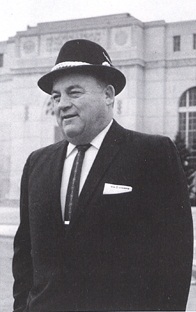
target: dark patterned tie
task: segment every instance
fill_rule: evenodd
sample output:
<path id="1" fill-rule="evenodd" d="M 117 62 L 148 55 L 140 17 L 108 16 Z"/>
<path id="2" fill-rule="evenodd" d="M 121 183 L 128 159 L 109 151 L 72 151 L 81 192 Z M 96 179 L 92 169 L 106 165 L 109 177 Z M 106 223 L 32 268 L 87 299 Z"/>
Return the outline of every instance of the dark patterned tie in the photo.
<path id="1" fill-rule="evenodd" d="M 76 207 L 78 199 L 80 180 L 80 178 L 82 166 L 86 150 L 91 146 L 91 144 L 88 144 L 84 145 L 79 145 L 75 147 L 78 149 L 78 153 L 75 157 L 70 175 L 67 191 L 65 207 L 65 214 L 64 218 L 65 224 L 69 222 L 74 211 Z"/>

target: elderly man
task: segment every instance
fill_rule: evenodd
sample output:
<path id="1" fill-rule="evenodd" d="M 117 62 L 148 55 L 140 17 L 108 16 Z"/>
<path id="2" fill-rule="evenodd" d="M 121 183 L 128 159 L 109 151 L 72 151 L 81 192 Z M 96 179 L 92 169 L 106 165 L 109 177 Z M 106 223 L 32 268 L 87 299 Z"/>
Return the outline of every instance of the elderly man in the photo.
<path id="1" fill-rule="evenodd" d="M 114 96 L 121 92 L 125 85 L 125 76 L 114 67 L 108 54 L 100 45 L 87 40 L 73 40 L 65 43 L 59 53 L 56 64 L 50 72 L 39 79 L 38 84 L 41 89 L 51 95 L 58 123 L 63 132 L 65 140 L 33 152 L 29 157 L 24 168 L 21 184 L 21 221 L 15 238 L 14 247 L 13 272 L 15 280 L 14 285 L 14 311 L 88 311 L 185 310 L 190 283 L 192 262 L 192 221 L 185 179 L 176 150 L 171 140 L 165 137 L 148 135 L 124 129 L 113 118 Z"/>

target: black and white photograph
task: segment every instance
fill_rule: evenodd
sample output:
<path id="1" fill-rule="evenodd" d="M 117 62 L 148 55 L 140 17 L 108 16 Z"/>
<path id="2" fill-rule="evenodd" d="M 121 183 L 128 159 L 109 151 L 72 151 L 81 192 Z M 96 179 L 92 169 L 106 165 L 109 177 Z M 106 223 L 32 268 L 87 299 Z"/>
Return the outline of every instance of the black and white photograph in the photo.
<path id="1" fill-rule="evenodd" d="M 0 312 L 102 312 L 167 311 L 196 311 L 196 81 L 196 0 L 36 0 L 7 0 L 1 4 L 0 17 L 0 161 Z"/>

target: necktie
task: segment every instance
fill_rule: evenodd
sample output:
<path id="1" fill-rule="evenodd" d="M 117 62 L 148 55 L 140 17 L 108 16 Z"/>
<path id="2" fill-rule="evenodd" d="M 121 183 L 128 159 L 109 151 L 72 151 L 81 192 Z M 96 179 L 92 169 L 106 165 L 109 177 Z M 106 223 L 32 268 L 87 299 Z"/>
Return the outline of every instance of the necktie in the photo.
<path id="1" fill-rule="evenodd" d="M 91 144 L 88 144 L 84 145 L 79 145 L 75 147 L 78 149 L 78 153 L 75 157 L 71 171 L 67 191 L 65 207 L 65 216 L 64 218 L 65 224 L 69 222 L 74 211 L 76 207 L 78 199 L 79 189 L 81 171 L 84 158 L 86 150 L 91 146 Z"/>

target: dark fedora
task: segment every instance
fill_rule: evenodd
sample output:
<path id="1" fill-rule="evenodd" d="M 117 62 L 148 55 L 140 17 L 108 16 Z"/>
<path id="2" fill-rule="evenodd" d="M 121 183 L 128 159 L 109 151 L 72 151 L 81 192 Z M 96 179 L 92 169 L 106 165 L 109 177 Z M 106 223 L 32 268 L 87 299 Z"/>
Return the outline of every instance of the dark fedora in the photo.
<path id="1" fill-rule="evenodd" d="M 62 47 L 57 58 L 55 65 L 50 72 L 41 77 L 38 82 L 38 86 L 46 93 L 51 94 L 53 86 L 54 79 L 60 75 L 63 74 L 75 72 L 80 73 L 94 74 L 104 81 L 110 84 L 114 87 L 116 95 L 121 92 L 124 87 L 126 83 L 126 79 L 122 72 L 117 69 L 113 66 L 110 58 L 106 50 L 96 43 L 88 40 L 80 39 L 75 40 L 67 41 Z"/>

